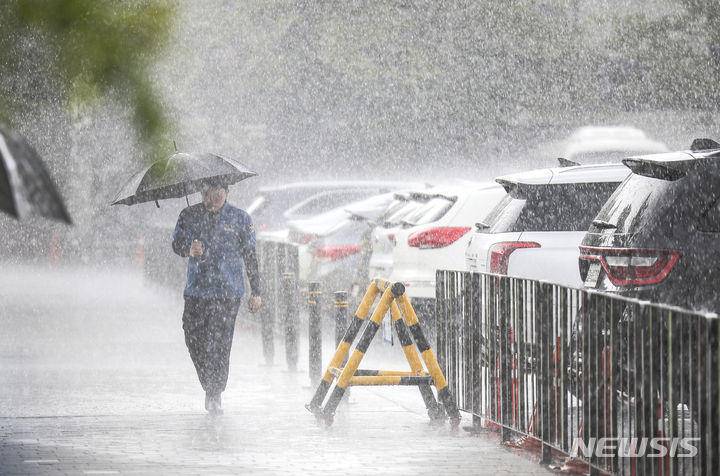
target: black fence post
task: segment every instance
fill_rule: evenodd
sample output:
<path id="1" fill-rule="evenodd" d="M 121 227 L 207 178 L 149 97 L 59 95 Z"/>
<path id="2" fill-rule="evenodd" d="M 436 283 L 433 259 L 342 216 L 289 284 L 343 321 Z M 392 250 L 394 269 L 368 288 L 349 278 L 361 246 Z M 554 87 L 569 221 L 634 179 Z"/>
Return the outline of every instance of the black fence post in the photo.
<path id="1" fill-rule="evenodd" d="M 472 353 L 473 340 L 472 327 L 472 294 L 470 291 L 470 286 L 471 274 L 464 272 L 458 272 L 460 285 L 459 292 L 462 297 L 462 317 L 463 321 L 461 339 L 462 343 L 461 350 L 462 357 L 461 362 L 462 374 L 455 386 L 456 388 L 454 395 L 458 401 L 462 400 L 462 408 L 472 408 L 473 392 L 472 384 L 473 380 Z"/>
<path id="2" fill-rule="evenodd" d="M 448 382 L 453 382 L 456 386 L 453 390 L 456 398 L 460 398 L 457 385 L 460 359 L 459 358 L 458 343 L 460 337 L 458 331 L 460 327 L 461 317 L 457 309 L 457 274 L 453 271 L 448 271 L 446 284 L 447 288 L 447 292 L 446 311 L 449 317 L 448 337 L 447 342 L 447 361 L 449 365 L 448 371 L 445 375 Z"/>
<path id="3" fill-rule="evenodd" d="M 480 281 L 480 275 L 474 273 L 469 275 L 470 290 L 471 310 L 472 356 L 470 361 L 471 371 L 471 377 L 470 384 L 472 388 L 472 400 L 470 408 L 472 412 L 472 423 L 474 428 L 480 428 L 482 425 L 482 420 L 480 416 L 482 413 L 482 382 L 481 377 L 482 373 L 481 364 L 481 347 L 480 343 L 481 335 L 481 316 Z"/>
<path id="4" fill-rule="evenodd" d="M 656 369 L 656 346 L 654 341 L 656 332 L 652 309 L 648 307 L 642 307 L 639 313 L 642 317 L 639 321 L 642 331 L 641 362 L 643 366 L 641 395 L 643 432 L 640 436 L 650 438 L 656 437 L 658 433 L 658 404 L 657 383 L 658 373 Z M 658 466 L 663 463 L 655 458 L 644 457 L 643 462 L 644 474 L 659 474 Z"/>
<path id="5" fill-rule="evenodd" d="M 298 322 L 299 318 L 298 314 L 297 283 L 294 273 L 283 273 L 283 285 L 282 292 L 285 309 L 284 315 L 285 337 L 286 358 L 288 366 L 288 370 L 293 372 L 297 370 L 298 354 Z"/>
<path id="6" fill-rule="evenodd" d="M 309 307 L 308 328 L 309 354 L 309 376 L 312 386 L 318 385 L 322 370 L 322 343 L 321 320 L 321 300 L 322 296 L 321 285 L 319 282 L 309 282 L 309 289 L 308 303 Z"/>
<path id="7" fill-rule="evenodd" d="M 592 307 L 583 330 L 587 337 L 588 344 L 583 355 L 584 372 L 586 372 L 587 390 L 583 403 L 583 408 L 588 407 L 587 413 L 589 417 L 583 421 L 583 433 L 587 432 L 589 438 L 602 436 L 601 428 L 602 389 L 601 385 L 602 373 L 601 351 L 600 344 L 604 330 L 600 325 L 602 310 L 601 296 L 593 295 L 592 300 Z M 590 476 L 599 476 L 600 472 L 598 468 L 600 461 L 596 450 L 590 458 Z"/>
<path id="8" fill-rule="evenodd" d="M 447 329 L 448 321 L 446 297 L 446 271 L 437 270 L 436 275 L 436 300 L 435 315 L 437 339 L 436 348 L 438 362 L 446 378 L 449 370 L 448 365 L 446 344 L 447 346 Z"/>
<path id="9" fill-rule="evenodd" d="M 517 428 L 523 432 L 527 432 L 527 427 L 525 422 L 527 421 L 526 408 L 526 387 L 527 383 L 526 366 L 527 359 L 526 350 L 526 295 L 527 281 L 523 280 L 516 280 L 515 288 L 516 328 L 514 332 L 516 363 L 515 368 L 516 376 L 514 377 L 516 382 L 516 407 L 515 411 Z"/>
<path id="10" fill-rule="evenodd" d="M 541 462 L 549 465 L 552 461 L 551 447 L 549 443 L 553 440 L 552 424 L 553 420 L 553 409 L 552 394 L 554 383 L 554 378 L 552 361 L 553 357 L 552 332 L 553 315 L 551 311 L 552 307 L 553 289 L 549 284 L 541 283 L 539 287 L 540 313 L 538 321 L 540 336 L 539 349 L 541 366 L 540 371 L 540 388 L 539 411 L 541 424 L 542 450 Z"/>
<path id="11" fill-rule="evenodd" d="M 502 442 L 510 441 L 512 436 L 512 432 L 510 428 L 512 416 L 511 400 L 512 388 L 512 356 L 511 335 L 512 329 L 510 319 L 511 318 L 509 302 L 510 296 L 509 289 L 509 280 L 506 278 L 499 278 L 499 293 L 500 311 L 499 315 L 500 321 L 500 358 L 501 366 L 500 376 L 502 434 Z"/>
<path id="12" fill-rule="evenodd" d="M 487 317 L 485 321 L 486 337 L 485 341 L 486 349 L 489 397 L 487 410 L 486 414 L 487 418 L 499 423 L 501 420 L 499 400 L 500 400 L 501 390 L 499 381 L 500 365 L 500 324 L 499 326 L 500 312 L 498 302 L 498 282 L 499 278 L 491 276 L 486 278 L 486 289 L 488 302 Z"/>
<path id="13" fill-rule="evenodd" d="M 704 350 L 707 361 L 707 372 L 705 376 L 708 387 L 705 394 L 701 396 L 709 407 L 709 417 L 704 430 L 701 434 L 701 443 L 707 455 L 707 468 L 703 468 L 709 473 L 718 468 L 720 456 L 720 417 L 719 413 L 720 397 L 720 367 L 718 363 L 718 331 L 720 327 L 717 319 L 706 319 L 704 328 L 707 339 L 707 346 Z"/>

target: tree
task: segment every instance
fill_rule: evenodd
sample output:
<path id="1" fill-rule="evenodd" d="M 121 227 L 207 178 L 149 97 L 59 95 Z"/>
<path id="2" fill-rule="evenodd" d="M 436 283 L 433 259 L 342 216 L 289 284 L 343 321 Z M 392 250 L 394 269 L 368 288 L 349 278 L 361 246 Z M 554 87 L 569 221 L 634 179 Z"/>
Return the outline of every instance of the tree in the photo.
<path id="1" fill-rule="evenodd" d="M 169 127 L 160 99 L 149 78 L 148 68 L 166 41 L 173 17 L 172 4 L 166 1 L 154 0 L 140 0 L 121 3 L 103 0 L 6 0 L 0 12 L 0 62 L 3 66 L 0 73 L 0 90 L 4 99 L 0 106 L 0 119 L 11 123 L 20 109 L 33 106 L 41 108 L 44 104 L 59 100 L 69 105 L 93 105 L 102 96 L 111 94 L 131 108 L 134 128 L 148 160 L 157 159 L 165 150 L 163 138 Z"/>
<path id="2" fill-rule="evenodd" d="M 690 109 L 714 109 L 720 98 L 718 87 L 720 76 L 720 32 L 720 15 L 703 0 L 679 0 L 675 8 L 668 8 L 660 14 L 651 15 L 640 13 L 618 18 L 609 46 L 607 72 L 610 89 L 610 101 L 625 110 Z"/>

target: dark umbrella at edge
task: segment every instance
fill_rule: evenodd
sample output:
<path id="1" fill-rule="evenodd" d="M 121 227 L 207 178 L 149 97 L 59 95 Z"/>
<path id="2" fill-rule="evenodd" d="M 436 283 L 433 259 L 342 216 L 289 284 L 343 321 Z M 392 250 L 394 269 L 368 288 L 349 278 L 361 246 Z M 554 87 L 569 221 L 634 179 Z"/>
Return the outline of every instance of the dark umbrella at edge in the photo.
<path id="1" fill-rule="evenodd" d="M 34 215 L 45 217 L 71 224 L 72 222 L 61 197 L 37 152 L 33 148 L 21 134 L 0 128 L 0 209 L 16 218 L 21 219 Z"/>
<path id="2" fill-rule="evenodd" d="M 158 200 L 184 197 L 200 191 L 204 184 L 212 183 L 233 184 L 257 174 L 236 160 L 209 153 L 177 153 L 166 159 L 159 160 L 140 172 L 134 175 L 118 193 L 111 205 L 123 204 L 129 205 Z"/>

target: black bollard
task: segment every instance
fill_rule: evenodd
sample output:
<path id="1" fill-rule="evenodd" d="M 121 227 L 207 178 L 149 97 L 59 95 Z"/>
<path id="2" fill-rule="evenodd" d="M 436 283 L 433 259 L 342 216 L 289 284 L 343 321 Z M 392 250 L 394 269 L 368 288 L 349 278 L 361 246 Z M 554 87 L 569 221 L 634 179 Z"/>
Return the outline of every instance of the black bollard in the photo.
<path id="1" fill-rule="evenodd" d="M 298 344 L 297 340 L 298 326 L 297 285 L 294 273 L 283 273 L 282 295 L 284 306 L 285 345 L 288 370 L 292 372 L 296 371 L 298 359 Z"/>
<path id="2" fill-rule="evenodd" d="M 277 272 L 276 274 L 277 258 L 277 246 L 272 242 L 258 240 L 258 259 L 260 266 L 260 273 L 263 278 L 266 303 L 260 309 L 259 313 L 261 330 L 263 353 L 266 365 L 271 366 L 274 361 L 274 329 L 276 318 L 276 312 L 278 301 L 276 297 Z"/>
<path id="3" fill-rule="evenodd" d="M 347 313 L 348 307 L 348 293 L 344 291 L 339 291 L 334 293 L 335 321 L 335 345 L 338 346 L 342 340 L 347 329 L 348 321 Z"/>
<path id="4" fill-rule="evenodd" d="M 321 321 L 321 315 L 320 311 L 322 294 L 320 282 L 309 282 L 309 295 L 308 299 L 309 309 L 308 327 L 309 349 L 309 377 L 312 385 L 317 385 L 320 379 L 322 370 L 322 344 Z"/>
<path id="5" fill-rule="evenodd" d="M 348 293 L 343 291 L 334 292 L 335 322 L 335 343 L 337 347 L 343 339 L 348 327 Z M 347 354 L 343 360 L 342 366 L 344 367 L 347 362 L 348 357 Z"/>

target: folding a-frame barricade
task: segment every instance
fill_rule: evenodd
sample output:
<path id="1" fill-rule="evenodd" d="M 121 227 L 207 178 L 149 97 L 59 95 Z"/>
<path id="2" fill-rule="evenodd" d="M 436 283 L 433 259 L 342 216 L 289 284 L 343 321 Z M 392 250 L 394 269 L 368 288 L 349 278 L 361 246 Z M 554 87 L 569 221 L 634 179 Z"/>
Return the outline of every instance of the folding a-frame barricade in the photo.
<path id="1" fill-rule="evenodd" d="M 457 426 L 461 418 L 453 397 L 450 392 L 447 383 L 434 354 L 424 334 L 402 283 L 393 283 L 380 279 L 375 279 L 370 285 L 359 305 L 354 317 L 327 368 L 311 402 L 305 407 L 328 425 L 333 423 L 335 411 L 349 386 L 396 385 L 414 385 L 418 387 L 431 419 L 436 420 L 445 419 L 445 412 L 453 425 Z M 388 311 L 391 313 L 392 323 L 410 367 L 411 371 L 373 370 L 357 369 L 360 363 Z M 341 367 L 375 300 L 382 293 L 381 297 L 361 337 L 344 367 Z M 337 379 L 336 384 L 325 405 L 323 403 L 333 383 Z M 424 368 L 416 350 L 416 345 L 428 370 Z M 430 386 L 435 385 L 437 393 L 437 401 Z"/>

